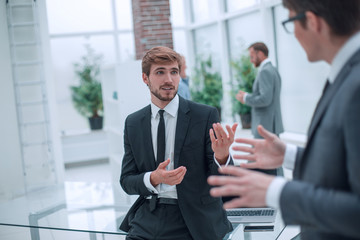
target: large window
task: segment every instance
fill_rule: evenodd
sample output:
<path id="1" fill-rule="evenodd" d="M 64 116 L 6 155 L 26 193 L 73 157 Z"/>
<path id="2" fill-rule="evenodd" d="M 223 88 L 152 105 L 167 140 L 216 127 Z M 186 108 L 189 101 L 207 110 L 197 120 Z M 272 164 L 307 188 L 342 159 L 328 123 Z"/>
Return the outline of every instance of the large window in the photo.
<path id="1" fill-rule="evenodd" d="M 258 4 L 259 0 L 226 0 L 226 10 L 229 12 L 231 12 L 243 9 L 249 7 L 254 6 L 257 2 Z"/>
<path id="2" fill-rule="evenodd" d="M 218 29 L 216 25 L 213 25 L 205 27 L 194 30 L 194 38 L 195 52 L 195 56 L 200 58 L 205 59 L 211 56 L 212 58 L 213 64 L 215 69 L 219 71 L 220 69 L 220 54 L 221 48 L 219 48 L 220 44 L 220 39 L 217 37 L 213 37 L 218 35 Z"/>
<path id="3" fill-rule="evenodd" d="M 224 91 L 225 100 L 222 107 L 226 107 L 231 104 L 228 84 L 231 80 L 231 70 L 230 63 L 232 59 L 238 58 L 241 54 L 246 53 L 247 46 L 256 41 L 266 42 L 270 50 L 269 57 L 273 64 L 278 67 L 282 80 L 281 103 L 285 131 L 290 132 L 305 134 L 327 75 L 329 68 L 326 63 L 309 63 L 303 50 L 293 35 L 285 33 L 280 22 L 288 17 L 288 11 L 281 5 L 281 1 L 271 0 L 249 0 L 239 1 L 235 0 L 217 1 L 213 0 L 211 6 L 208 2 L 206 7 L 204 1 L 192 1 L 191 8 L 193 22 L 189 27 L 188 33 L 193 41 L 193 58 L 197 55 L 213 55 L 216 62 L 215 66 L 222 72 Z M 225 114 L 223 121 L 230 122 L 228 118 L 229 114 Z"/>
<path id="4" fill-rule="evenodd" d="M 260 11 L 255 11 L 243 15 L 240 17 L 235 18 L 228 21 L 228 33 L 229 41 L 230 55 L 232 59 L 237 58 L 242 54 L 247 54 L 247 50 L 248 46 L 254 42 L 258 41 L 262 41 L 264 39 L 263 32 L 259 30 L 262 29 L 262 24 Z"/>
<path id="5" fill-rule="evenodd" d="M 98 54 L 103 55 L 103 65 L 119 63 L 134 59 L 135 53 L 134 39 L 133 32 L 131 0 L 107 0 L 103 1 L 89 0 L 47 0 L 47 10 L 53 70 L 56 88 L 56 95 L 59 120 L 59 126 L 61 131 L 88 129 L 87 119 L 79 115 L 74 108 L 71 101 L 69 86 L 77 84 L 77 80 L 74 71 L 74 63 L 79 61 L 86 53 L 85 45 L 89 45 Z"/>
<path id="6" fill-rule="evenodd" d="M 270 58 L 274 65 L 278 67 L 282 80 L 282 91 L 281 99 L 283 118 L 286 131 L 301 133 L 306 133 L 313 112 L 328 72 L 328 66 L 324 63 L 309 63 L 303 50 L 293 35 L 284 32 L 280 22 L 288 17 L 288 11 L 282 7 L 280 0 L 241 0 L 190 0 L 184 1 L 170 0 L 174 46 L 175 50 L 184 55 L 187 60 L 188 72 L 190 76 L 197 56 L 212 56 L 216 71 L 221 71 L 224 93 L 223 107 L 224 111 L 223 120 L 228 122 L 232 121 L 230 96 L 231 68 L 230 64 L 231 60 L 246 52 L 247 46 L 256 41 L 264 41 L 270 49 Z M 48 0 L 47 3 L 53 67 L 57 89 L 57 101 L 59 108 L 59 122 L 61 130 L 87 128 L 86 120 L 74 111 L 70 98 L 69 86 L 76 83 L 74 74 L 73 63 L 79 60 L 85 53 L 84 45 L 89 44 L 97 53 L 104 54 L 103 64 L 110 64 L 134 59 L 135 53 L 132 25 L 132 19 L 131 0 L 106 0 L 101 2 L 93 0 Z"/>
<path id="7" fill-rule="evenodd" d="M 192 12 L 191 10 L 192 16 L 192 21 L 195 22 L 200 22 L 215 19 L 218 14 L 218 0 L 191 0 L 192 5 Z"/>
<path id="8" fill-rule="evenodd" d="M 306 133 L 317 102 L 320 96 L 329 68 L 327 64 L 323 62 L 313 63 L 309 63 L 304 50 L 303 50 L 293 34 L 286 33 L 281 25 L 281 21 L 282 21 L 288 18 L 288 11 L 281 6 L 276 6 L 274 11 L 275 15 L 275 19 L 277 42 L 277 49 L 279 66 L 278 66 L 282 79 L 282 91 L 281 100 L 284 124 L 287 132 Z"/>

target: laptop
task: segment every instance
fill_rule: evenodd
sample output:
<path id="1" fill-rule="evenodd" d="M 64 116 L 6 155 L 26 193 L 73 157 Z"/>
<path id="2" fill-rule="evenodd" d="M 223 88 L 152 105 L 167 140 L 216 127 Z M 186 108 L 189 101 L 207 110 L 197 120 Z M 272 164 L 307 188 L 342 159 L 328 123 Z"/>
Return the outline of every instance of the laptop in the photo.
<path id="1" fill-rule="evenodd" d="M 236 208 L 228 209 L 226 210 L 227 216 L 227 217 L 231 223 L 268 223 L 275 222 L 275 219 L 277 211 L 275 209 L 266 207 L 264 208 Z"/>

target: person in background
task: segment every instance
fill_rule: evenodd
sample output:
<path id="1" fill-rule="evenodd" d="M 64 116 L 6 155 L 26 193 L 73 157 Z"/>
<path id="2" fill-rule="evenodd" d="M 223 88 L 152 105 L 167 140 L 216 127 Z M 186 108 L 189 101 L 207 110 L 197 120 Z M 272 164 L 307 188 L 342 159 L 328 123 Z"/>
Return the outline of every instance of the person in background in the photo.
<path id="1" fill-rule="evenodd" d="M 180 75 L 181 79 L 179 83 L 178 92 L 179 96 L 183 97 L 184 99 L 191 100 L 191 95 L 189 85 L 189 76 L 186 75 L 186 67 L 187 69 L 186 61 L 184 56 L 180 56 L 182 57 L 182 67 L 180 73 Z"/>
<path id="2" fill-rule="evenodd" d="M 250 45 L 249 49 L 250 60 L 257 69 L 258 67 L 258 73 L 254 82 L 251 94 L 240 90 L 236 96 L 236 99 L 242 103 L 251 106 L 252 111 L 251 114 L 251 119 L 252 133 L 255 138 L 263 138 L 258 132 L 256 126 L 261 125 L 267 130 L 278 135 L 284 131 L 282 119 L 280 100 L 281 84 L 281 79 L 277 69 L 272 64 L 268 56 L 269 51 L 266 45 L 261 42 L 257 42 Z M 277 171 L 279 170 L 279 175 L 282 175 L 282 168 L 277 169 L 257 170 L 268 174 L 277 175 Z"/>
<path id="3" fill-rule="evenodd" d="M 143 109 L 129 115 L 125 121 L 124 138 L 124 154 L 120 179 L 120 184 L 126 193 L 140 196 L 129 210 L 120 227 L 121 230 L 128 232 L 126 239 L 133 239 L 202 240 L 220 240 L 233 229 L 222 206 L 222 199 L 210 196 L 210 186 L 207 182 L 207 177 L 213 174 L 218 174 L 218 169 L 221 165 L 234 164 L 229 153 L 229 148 L 233 141 L 237 124 L 226 126 L 228 135 L 219 123 L 219 114 L 215 108 L 183 99 L 177 93 L 182 65 L 182 60 L 180 55 L 168 47 L 154 47 L 145 54 L 142 61 L 143 82 L 148 86 L 151 97 L 151 103 Z"/>
<path id="4" fill-rule="evenodd" d="M 360 124 L 360 0 L 283 0 L 284 6 L 289 9 L 289 18 L 282 23 L 287 31 L 294 30 L 295 36 L 305 51 L 310 62 L 325 60 L 330 66 L 330 72 L 321 97 L 318 103 L 309 127 L 306 147 L 302 148 L 282 142 L 276 135 L 259 126 L 258 130 L 263 139 L 235 139 L 239 143 L 249 144 L 253 147 L 237 146 L 233 150 L 246 151 L 249 155 L 233 157 L 252 161 L 241 165 L 242 168 L 226 167 L 221 169 L 220 173 L 234 175 L 223 177 L 211 177 L 207 180 L 210 184 L 220 186 L 211 190 L 211 195 L 215 197 L 233 195 L 239 197 L 225 204 L 224 208 L 241 207 L 257 207 L 266 205 L 281 210 L 282 217 L 286 225 L 300 225 L 301 229 L 300 238 L 304 240 L 341 240 L 360 239 L 360 149 L 359 144 Z M 280 177 L 275 177 L 252 171 L 243 168 L 273 168 L 282 165 L 293 170 L 293 181 L 288 181 Z"/>

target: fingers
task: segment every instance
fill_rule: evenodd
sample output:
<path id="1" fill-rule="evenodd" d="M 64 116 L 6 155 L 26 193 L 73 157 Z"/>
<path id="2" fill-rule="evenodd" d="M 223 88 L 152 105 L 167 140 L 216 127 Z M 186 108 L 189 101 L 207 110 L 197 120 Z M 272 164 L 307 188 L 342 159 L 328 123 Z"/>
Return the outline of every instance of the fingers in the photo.
<path id="1" fill-rule="evenodd" d="M 227 167 L 223 167 L 219 169 L 219 172 L 223 174 L 234 175 L 232 176 L 237 176 L 241 177 L 249 173 L 249 170 L 246 170 L 239 167 L 231 166 L 225 166 Z"/>
<path id="2" fill-rule="evenodd" d="M 266 130 L 262 125 L 258 125 L 258 127 L 257 128 L 259 133 L 264 139 L 272 141 L 272 140 L 277 136 L 272 133 Z"/>
<path id="3" fill-rule="evenodd" d="M 213 129 L 210 129 L 210 133 L 209 131 L 210 135 L 210 138 L 212 143 L 215 143 L 216 140 Z"/>
<path id="4" fill-rule="evenodd" d="M 247 146 L 243 146 L 235 145 L 237 146 L 233 146 L 232 149 L 236 151 L 239 151 L 253 154 L 254 152 L 254 148 L 248 147 Z"/>
<path id="5" fill-rule="evenodd" d="M 234 123 L 232 127 L 233 134 L 234 133 L 236 132 L 236 129 L 238 125 L 238 123 Z"/>
<path id="6" fill-rule="evenodd" d="M 208 183 L 211 185 L 217 186 L 227 184 L 239 184 L 239 182 L 238 178 L 230 176 L 212 176 L 208 177 Z"/>
<path id="7" fill-rule="evenodd" d="M 244 186 L 241 186 L 233 184 L 229 184 L 219 187 L 211 188 L 210 193 L 213 197 L 232 196 L 241 196 L 244 191 Z"/>
<path id="8" fill-rule="evenodd" d="M 231 127 L 228 125 L 226 125 L 226 128 L 228 132 L 228 136 L 229 134 L 228 138 L 232 144 L 234 140 L 234 138 L 235 132 L 238 125 L 238 123 L 234 123 L 232 127 Z"/>
<path id="9" fill-rule="evenodd" d="M 236 138 L 235 141 L 237 143 L 241 143 L 246 144 L 253 145 L 259 140 L 244 138 Z"/>
<path id="10" fill-rule="evenodd" d="M 214 123 L 213 125 L 213 129 L 215 133 L 216 137 L 217 140 L 221 140 L 227 138 L 227 134 L 226 133 L 222 127 L 220 123 Z"/>
<path id="11" fill-rule="evenodd" d="M 175 185 L 181 183 L 185 175 L 187 170 L 186 167 L 182 166 L 170 171 L 165 172 L 163 176 L 164 180 L 164 183 L 170 185 Z"/>
<path id="12" fill-rule="evenodd" d="M 215 142 L 215 140 L 222 141 L 228 141 L 232 143 L 234 141 L 234 137 L 236 129 L 238 125 L 238 123 L 234 123 L 232 127 L 231 127 L 228 125 L 226 125 L 227 133 L 226 132 L 220 123 L 214 123 L 213 125 L 213 129 L 210 129 L 210 137 L 212 142 Z"/>
<path id="13" fill-rule="evenodd" d="M 250 162 L 248 163 L 244 163 L 240 164 L 240 167 L 249 169 L 260 168 L 261 168 L 260 164 L 257 162 Z"/>
<path id="14" fill-rule="evenodd" d="M 160 163 L 158 167 L 158 169 L 165 169 L 168 164 L 170 163 L 170 159 L 167 159 L 167 160 Z"/>
<path id="15" fill-rule="evenodd" d="M 249 154 L 245 155 L 234 154 L 232 155 L 233 159 L 240 160 L 245 160 L 256 161 L 256 157 L 253 155 Z"/>

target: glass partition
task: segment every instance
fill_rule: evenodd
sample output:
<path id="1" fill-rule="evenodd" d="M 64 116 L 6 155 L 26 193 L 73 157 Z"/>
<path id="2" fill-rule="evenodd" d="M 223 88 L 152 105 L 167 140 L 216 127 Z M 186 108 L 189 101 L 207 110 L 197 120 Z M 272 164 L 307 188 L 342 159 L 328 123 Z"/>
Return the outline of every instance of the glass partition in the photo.
<path id="1" fill-rule="evenodd" d="M 226 0 L 226 8 L 227 12 L 232 12 L 243 9 L 249 7 L 253 6 L 259 2 L 259 0 L 240 0 L 242 1 L 236 0 Z"/>
<path id="2" fill-rule="evenodd" d="M 247 53 L 247 49 L 249 45 L 255 42 L 260 41 L 264 41 L 263 31 L 261 31 L 262 27 L 262 22 L 261 18 L 260 11 L 254 11 L 236 18 L 228 20 L 228 29 L 229 29 L 228 33 L 230 53 L 231 58 L 238 58 L 241 53 Z"/>
<path id="3" fill-rule="evenodd" d="M 193 0 L 191 1 L 192 5 L 192 21 L 195 22 L 200 22 L 208 20 L 215 19 L 218 14 L 218 0 Z"/>

